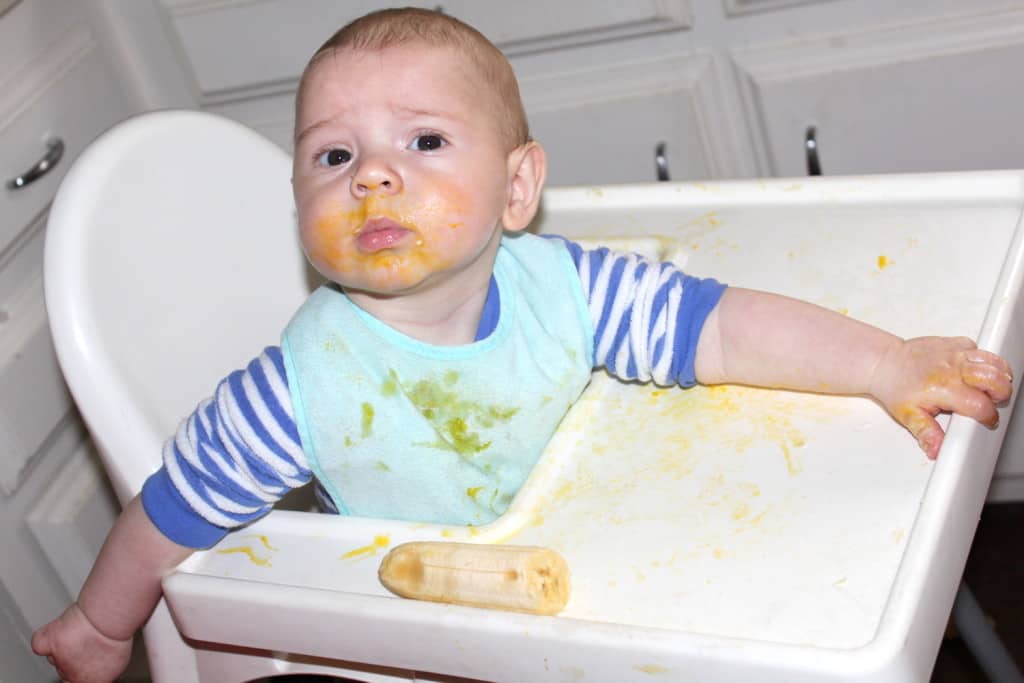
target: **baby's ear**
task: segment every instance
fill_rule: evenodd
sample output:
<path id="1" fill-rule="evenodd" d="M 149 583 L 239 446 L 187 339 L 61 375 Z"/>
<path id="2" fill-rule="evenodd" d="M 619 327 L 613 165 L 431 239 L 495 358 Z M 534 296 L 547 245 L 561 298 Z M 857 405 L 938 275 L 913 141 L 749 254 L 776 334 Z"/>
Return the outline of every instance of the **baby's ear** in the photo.
<path id="1" fill-rule="evenodd" d="M 509 231 L 520 231 L 527 227 L 537 212 L 546 175 L 546 155 L 541 145 L 533 140 L 514 149 L 508 156 L 508 176 L 510 185 L 508 201 L 502 217 L 502 226 Z"/>

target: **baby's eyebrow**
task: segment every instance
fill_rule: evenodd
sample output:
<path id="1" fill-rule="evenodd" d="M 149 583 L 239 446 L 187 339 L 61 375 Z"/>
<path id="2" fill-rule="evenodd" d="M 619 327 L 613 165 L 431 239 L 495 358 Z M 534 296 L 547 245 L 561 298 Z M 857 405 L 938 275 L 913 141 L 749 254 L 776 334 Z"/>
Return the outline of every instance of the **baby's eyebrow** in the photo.
<path id="1" fill-rule="evenodd" d="M 420 117 L 440 118 L 454 120 L 465 120 L 465 117 L 457 113 L 450 111 L 435 109 L 428 109 L 415 107 L 399 104 L 396 104 L 391 107 L 396 114 L 407 118 Z"/>
<path id="2" fill-rule="evenodd" d="M 308 126 L 296 134 L 293 143 L 296 148 L 302 140 L 310 134 L 321 128 L 327 126 L 331 121 L 329 118 L 324 120 L 318 121 Z"/>

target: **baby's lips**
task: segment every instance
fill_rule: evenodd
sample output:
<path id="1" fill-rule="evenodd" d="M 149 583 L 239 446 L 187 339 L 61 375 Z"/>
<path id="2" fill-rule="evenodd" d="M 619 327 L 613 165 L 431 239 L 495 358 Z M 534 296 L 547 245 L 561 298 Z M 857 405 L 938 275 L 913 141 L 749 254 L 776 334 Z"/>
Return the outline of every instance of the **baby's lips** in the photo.
<path id="1" fill-rule="evenodd" d="M 394 246 L 413 232 L 396 221 L 386 218 L 371 218 L 364 223 L 357 234 L 356 240 L 359 248 L 365 252 L 374 252 L 390 248 Z"/>

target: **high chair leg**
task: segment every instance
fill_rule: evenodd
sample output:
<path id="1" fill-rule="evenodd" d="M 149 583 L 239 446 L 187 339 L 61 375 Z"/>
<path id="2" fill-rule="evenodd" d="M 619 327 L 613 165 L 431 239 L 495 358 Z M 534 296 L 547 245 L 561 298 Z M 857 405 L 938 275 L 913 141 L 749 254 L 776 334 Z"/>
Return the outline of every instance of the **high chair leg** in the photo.
<path id="1" fill-rule="evenodd" d="M 1024 683 L 1024 677 L 996 632 L 987 620 L 985 615 L 966 583 L 962 581 L 957 592 L 952 612 L 954 622 L 962 638 L 984 672 L 993 683 Z"/>

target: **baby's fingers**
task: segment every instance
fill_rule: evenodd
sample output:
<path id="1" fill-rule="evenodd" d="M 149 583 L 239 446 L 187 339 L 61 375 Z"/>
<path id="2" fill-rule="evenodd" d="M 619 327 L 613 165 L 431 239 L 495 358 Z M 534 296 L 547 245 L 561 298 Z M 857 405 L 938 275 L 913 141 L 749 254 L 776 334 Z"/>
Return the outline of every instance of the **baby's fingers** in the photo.
<path id="1" fill-rule="evenodd" d="M 961 368 L 961 375 L 965 384 L 984 392 L 990 397 L 993 402 L 998 403 L 1008 400 L 1012 392 L 1012 373 L 1009 366 L 1004 359 L 994 354 L 981 350 L 974 350 L 965 354 L 965 360 Z"/>
<path id="2" fill-rule="evenodd" d="M 981 390 L 965 387 L 951 396 L 948 404 L 941 406 L 943 410 L 971 418 L 991 428 L 997 427 L 999 420 L 999 415 L 991 397 Z"/>
<path id="3" fill-rule="evenodd" d="M 907 405 L 895 411 L 894 418 L 912 434 L 929 459 L 936 459 L 944 437 L 944 433 L 941 427 L 932 415 L 917 405 Z"/>

